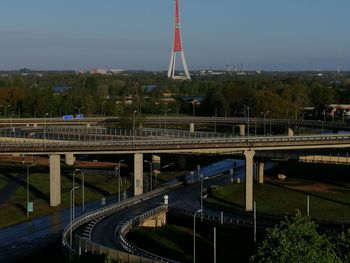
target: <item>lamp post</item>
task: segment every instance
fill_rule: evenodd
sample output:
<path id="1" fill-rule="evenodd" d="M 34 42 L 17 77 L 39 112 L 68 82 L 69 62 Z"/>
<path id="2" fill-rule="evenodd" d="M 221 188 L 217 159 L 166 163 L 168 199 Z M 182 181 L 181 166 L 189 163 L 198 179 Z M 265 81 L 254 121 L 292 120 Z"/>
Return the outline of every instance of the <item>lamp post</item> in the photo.
<path id="1" fill-rule="evenodd" d="M 264 135 L 266 135 L 266 115 L 269 114 L 269 111 L 265 111 L 267 112 L 261 112 L 262 115 L 263 113 L 264 119 Z"/>
<path id="2" fill-rule="evenodd" d="M 249 119 L 249 109 L 251 108 L 247 107 L 247 133 L 249 134 L 247 134 L 249 138 L 250 132 L 250 131 L 249 124 L 250 126 Z"/>
<path id="3" fill-rule="evenodd" d="M 166 127 L 167 123 L 167 112 L 172 110 L 170 109 L 165 109 L 167 110 L 162 110 L 160 111 L 164 112 L 165 116 L 165 131 L 167 129 L 167 125 Z"/>
<path id="4" fill-rule="evenodd" d="M 16 113 L 11 113 L 10 117 L 10 121 L 11 125 L 10 126 L 12 132 L 13 130 L 13 123 L 12 119 L 15 114 Z"/>
<path id="5" fill-rule="evenodd" d="M 202 212 L 202 210 L 201 209 L 197 210 L 194 214 L 194 225 L 193 232 L 194 230 L 193 237 L 194 235 L 193 240 L 193 262 L 195 263 L 196 261 L 196 246 L 195 242 L 196 238 L 196 233 L 195 222 L 196 216 L 197 214 Z"/>
<path id="6" fill-rule="evenodd" d="M 75 204 L 74 197 L 74 191 L 80 187 L 78 186 L 74 187 L 73 187 L 70 192 L 70 259 L 72 256 L 72 249 L 73 251 L 72 244 L 72 221 L 73 221 L 75 216 L 74 213 L 74 208 Z"/>
<path id="7" fill-rule="evenodd" d="M 200 165 L 197 165 L 197 181 L 200 177 Z"/>
<path id="8" fill-rule="evenodd" d="M 115 168 L 118 169 L 118 202 L 120 202 L 120 192 L 121 184 L 120 179 L 121 179 L 120 177 L 121 173 L 120 171 L 121 167 L 120 169 L 120 164 L 126 160 L 123 159 L 118 162 L 118 166 Z"/>
<path id="9" fill-rule="evenodd" d="M 144 162 L 149 164 L 150 168 L 150 190 L 151 192 L 153 187 L 152 184 L 152 162 L 150 162 L 146 160 L 144 160 Z"/>
<path id="10" fill-rule="evenodd" d="M 7 113 L 6 109 L 12 105 L 0 105 L 0 107 L 3 107 L 4 109 L 5 119 L 7 116 L 6 111 Z"/>
<path id="11" fill-rule="evenodd" d="M 75 169 L 73 173 L 73 189 L 75 186 L 75 176 L 76 172 L 80 172 L 82 176 L 82 210 L 85 211 L 85 200 L 84 202 L 85 196 L 85 186 L 84 173 L 79 169 Z"/>
<path id="12" fill-rule="evenodd" d="M 37 164 L 30 164 L 32 165 L 27 165 L 27 218 L 29 218 L 29 167 L 35 166 Z"/>
<path id="13" fill-rule="evenodd" d="M 195 115 L 195 108 L 196 100 L 194 100 L 196 99 L 192 100 L 193 110 L 193 118 Z"/>
<path id="14" fill-rule="evenodd" d="M 133 147 L 135 144 L 135 113 L 138 113 L 136 112 L 138 111 L 134 110 L 132 115 L 133 127 Z"/>
<path id="15" fill-rule="evenodd" d="M 203 184 L 204 180 L 205 180 L 209 177 L 205 177 L 204 179 L 203 174 L 200 175 L 201 181 L 201 191 L 200 195 L 201 207 L 201 221 L 203 221 Z"/>
<path id="16" fill-rule="evenodd" d="M 44 142 L 45 144 L 46 134 L 46 118 L 49 114 L 50 113 L 45 113 L 44 120 Z"/>
<path id="17" fill-rule="evenodd" d="M 77 119 L 79 119 L 78 123 L 80 124 L 78 125 L 80 129 L 81 123 L 80 119 L 81 120 L 80 112 L 82 108 L 83 109 L 86 107 L 72 107 L 78 110 L 79 118 Z M 79 142 L 80 140 L 80 130 L 79 132 Z"/>

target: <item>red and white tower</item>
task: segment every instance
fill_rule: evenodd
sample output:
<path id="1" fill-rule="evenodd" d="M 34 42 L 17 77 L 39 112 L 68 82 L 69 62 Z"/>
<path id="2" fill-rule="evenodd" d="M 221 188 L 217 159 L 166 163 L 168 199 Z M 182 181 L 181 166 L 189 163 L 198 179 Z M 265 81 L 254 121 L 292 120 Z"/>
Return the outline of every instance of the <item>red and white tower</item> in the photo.
<path id="1" fill-rule="evenodd" d="M 179 0 L 175 0 L 175 17 L 174 32 L 174 36 L 172 53 L 168 72 L 168 76 L 169 78 L 178 79 L 186 79 L 190 80 L 191 78 L 188 69 L 184 54 L 182 42 L 181 38 L 180 21 L 180 17 Z M 184 70 L 186 76 L 175 76 L 176 60 L 177 53 L 181 53 L 181 58 Z"/>

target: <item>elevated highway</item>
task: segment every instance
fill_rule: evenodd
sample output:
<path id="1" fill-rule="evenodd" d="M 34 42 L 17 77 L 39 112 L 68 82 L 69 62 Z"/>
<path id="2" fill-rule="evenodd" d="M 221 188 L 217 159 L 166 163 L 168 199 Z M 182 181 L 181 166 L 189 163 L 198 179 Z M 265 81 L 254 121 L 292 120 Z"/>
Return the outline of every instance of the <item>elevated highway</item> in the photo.
<path id="1" fill-rule="evenodd" d="M 253 208 L 253 174 L 254 156 L 256 151 L 296 150 L 315 149 L 344 149 L 350 147 L 350 135 L 345 134 L 333 135 L 278 136 L 254 136 L 239 137 L 215 135 L 195 133 L 182 134 L 166 130 L 160 133 L 144 133 L 132 131 L 123 133 L 110 130 L 108 134 L 94 135 L 83 133 L 78 129 L 75 134 L 61 134 L 57 132 L 49 132 L 45 130 L 36 137 L 29 138 L 27 133 L 8 132 L 0 137 L 0 154 L 33 155 L 48 155 L 50 159 L 50 202 L 52 206 L 60 205 L 60 155 L 66 155 L 67 164 L 74 164 L 74 155 L 85 154 L 134 154 L 134 195 L 139 195 L 143 193 L 143 154 L 159 154 L 164 153 L 187 154 L 244 154 L 246 162 L 246 210 L 250 212 Z"/>
<path id="2" fill-rule="evenodd" d="M 179 117 L 175 116 L 164 116 L 160 115 L 158 116 L 149 116 L 143 117 L 137 120 L 138 123 L 142 123 L 143 126 L 151 125 L 156 127 L 166 125 L 170 126 L 173 125 L 188 125 L 192 123 L 196 125 L 208 124 L 235 125 L 243 124 L 246 125 L 250 124 L 251 126 L 258 125 L 288 127 L 294 127 L 292 126 L 337 130 L 350 131 L 350 125 L 343 122 L 338 122 L 315 120 L 276 119 L 256 118 L 224 117 L 201 117 L 183 116 Z M 118 117 L 86 117 L 88 118 L 79 119 L 65 120 L 62 118 L 12 118 L 0 119 L 0 127 L 19 126 L 53 126 L 57 125 L 78 126 L 84 125 L 85 126 L 104 126 L 110 124 L 119 124 L 122 119 Z"/>

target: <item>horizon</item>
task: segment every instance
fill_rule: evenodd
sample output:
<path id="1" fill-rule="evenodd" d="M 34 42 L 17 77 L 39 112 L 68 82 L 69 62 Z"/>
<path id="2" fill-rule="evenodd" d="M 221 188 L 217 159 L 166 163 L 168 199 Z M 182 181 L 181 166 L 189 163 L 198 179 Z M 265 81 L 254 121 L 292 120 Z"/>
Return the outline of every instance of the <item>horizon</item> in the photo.
<path id="1" fill-rule="evenodd" d="M 92 0 L 79 0 L 72 2 L 65 0 L 50 3 L 40 0 L 33 0 L 29 3 L 18 0 L 5 0 L 0 3 L 0 31 L 2 38 L 0 45 L 0 71 L 15 71 L 22 68 L 29 68 L 38 71 L 67 71 L 88 70 L 94 68 L 152 71 L 166 71 L 169 64 L 172 43 L 174 6 L 173 1 L 155 0 L 148 1 L 132 0 L 126 2 L 119 0 L 112 1 L 102 0 L 97 3 Z M 228 65 L 232 68 L 243 66 L 244 72 L 253 70 L 290 72 L 295 71 L 337 71 L 338 65 L 342 72 L 350 70 L 350 37 L 345 33 L 350 20 L 346 12 L 350 9 L 350 3 L 345 0 L 321 0 L 316 3 L 305 3 L 301 1 L 273 0 L 263 3 L 257 0 L 221 0 L 220 3 L 207 0 L 199 0 L 185 1 L 180 1 L 182 35 L 185 54 L 190 71 L 207 69 L 226 70 Z"/>

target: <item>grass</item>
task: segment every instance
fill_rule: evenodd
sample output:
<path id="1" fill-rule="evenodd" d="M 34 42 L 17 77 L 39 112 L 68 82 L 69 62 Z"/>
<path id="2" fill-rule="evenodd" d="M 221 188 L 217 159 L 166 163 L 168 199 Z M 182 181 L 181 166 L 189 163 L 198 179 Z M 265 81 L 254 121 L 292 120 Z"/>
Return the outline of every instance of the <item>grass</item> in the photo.
<path id="1" fill-rule="evenodd" d="M 350 214 L 350 188 L 334 187 L 327 192 L 307 191 L 296 190 L 291 188 L 295 181 L 290 182 L 277 182 L 261 184 L 254 183 L 254 199 L 257 203 L 257 212 L 260 213 L 275 215 L 295 215 L 296 208 L 305 214 L 306 212 L 306 205 L 307 195 L 310 195 L 310 215 L 314 218 L 326 220 L 333 220 L 343 222 L 345 218 L 349 222 Z M 243 209 L 245 192 L 245 184 L 233 184 L 212 189 L 212 198 L 213 198 L 220 202 L 231 205 L 233 209 Z"/>
<path id="2" fill-rule="evenodd" d="M 72 173 L 69 171 L 61 171 L 61 205 L 57 207 L 50 207 L 50 183 L 49 175 L 47 172 L 39 170 L 37 171 L 32 168 L 33 171 L 30 174 L 29 200 L 33 202 L 34 208 L 34 212 L 30 214 L 30 218 L 33 218 L 53 213 L 61 209 L 69 207 L 70 199 L 70 191 L 72 187 Z M 26 181 L 23 181 L 10 198 L 8 202 L 2 205 L 0 211 L 0 228 L 6 227 L 23 222 L 27 220 L 26 213 L 27 192 Z M 118 181 L 116 177 L 107 178 L 103 176 L 97 176 L 89 175 L 85 177 L 85 202 L 96 200 L 106 196 L 114 195 L 118 193 Z M 18 178 L 19 174 L 23 173 L 23 169 L 8 168 L 6 172 L 8 176 L 14 179 Z M 76 192 L 75 200 L 77 205 L 82 204 L 82 190 L 80 187 Z M 128 189 L 132 184 L 128 181 L 122 181 L 121 187 L 121 191 Z M 76 177 L 76 186 L 81 184 L 80 175 Z M 0 177 L 0 188 L 7 183 Z"/>
<path id="3" fill-rule="evenodd" d="M 137 227 L 132 229 L 126 236 L 127 240 L 140 248 L 166 258 L 186 263 L 193 262 L 193 217 L 190 217 L 174 214 L 170 212 L 167 216 L 167 225 L 157 228 Z M 218 226 L 216 230 L 217 252 L 217 262 L 248 262 L 250 255 L 254 252 L 253 237 L 253 230 L 249 228 L 240 227 Z M 197 220 L 196 225 L 196 262 L 208 263 L 213 261 L 213 225 L 204 221 Z"/>
<path id="4" fill-rule="evenodd" d="M 1 174 L 0 175 L 0 191 L 7 185 L 7 181 L 5 177 Z"/>

